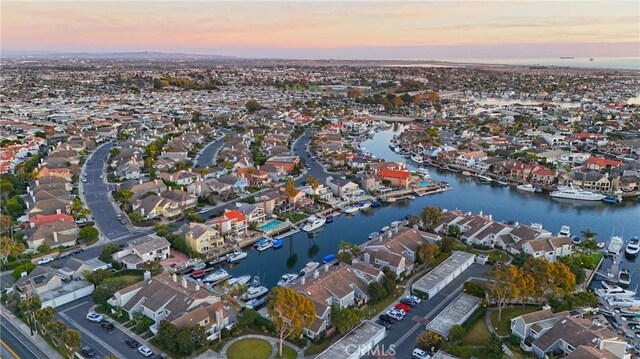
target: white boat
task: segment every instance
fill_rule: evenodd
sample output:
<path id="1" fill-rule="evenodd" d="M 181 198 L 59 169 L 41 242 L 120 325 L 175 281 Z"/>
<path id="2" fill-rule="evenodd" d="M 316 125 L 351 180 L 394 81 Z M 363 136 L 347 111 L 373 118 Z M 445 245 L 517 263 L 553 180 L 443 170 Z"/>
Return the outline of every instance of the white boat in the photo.
<path id="1" fill-rule="evenodd" d="M 248 254 L 240 249 L 236 248 L 232 253 L 227 254 L 227 262 L 231 262 L 230 263 L 238 261 L 246 257 Z"/>
<path id="2" fill-rule="evenodd" d="M 625 251 L 625 256 L 632 258 L 636 257 L 637 255 L 640 251 L 640 239 L 637 238 L 639 237 L 633 237 L 627 245 Z"/>
<path id="3" fill-rule="evenodd" d="M 610 288 L 599 288 L 594 290 L 594 293 L 598 296 L 604 299 L 614 298 L 619 299 L 633 299 L 636 294 L 636 292 L 630 290 L 624 289 L 618 286 L 610 286 Z"/>
<path id="4" fill-rule="evenodd" d="M 317 229 L 321 227 L 326 223 L 326 219 L 324 218 L 319 218 L 314 216 L 310 216 L 307 221 L 307 222 L 302 228 L 303 231 L 310 232 Z"/>
<path id="5" fill-rule="evenodd" d="M 393 203 L 397 201 L 398 200 L 394 197 L 390 197 L 385 200 L 389 203 Z"/>
<path id="6" fill-rule="evenodd" d="M 462 172 L 461 174 L 465 176 L 471 176 L 471 173 L 468 171 L 462 171 Z"/>
<path id="7" fill-rule="evenodd" d="M 384 226 L 381 230 L 380 232 L 383 233 L 389 230 L 391 228 L 388 226 Z"/>
<path id="8" fill-rule="evenodd" d="M 422 163 L 424 159 L 423 160 L 422 156 L 417 155 L 413 155 L 412 157 L 411 155 L 411 160 L 416 161 L 414 162 Z"/>
<path id="9" fill-rule="evenodd" d="M 607 248 L 607 253 L 611 255 L 616 256 L 621 252 L 623 245 L 624 247 L 624 242 L 622 238 L 617 236 L 612 236 L 610 239 L 609 244 Z"/>
<path id="10" fill-rule="evenodd" d="M 307 275 L 314 271 L 319 265 L 319 263 L 317 262 L 308 262 L 305 267 L 300 271 L 300 275 L 298 276 L 302 277 Z"/>
<path id="11" fill-rule="evenodd" d="M 266 301 L 266 297 L 261 297 L 263 298 L 256 298 L 249 300 L 245 303 L 245 307 L 247 308 L 254 309 L 254 310 L 263 305 Z"/>
<path id="12" fill-rule="evenodd" d="M 489 184 L 493 182 L 493 179 L 489 177 L 484 175 L 478 174 L 476 177 L 480 182 Z"/>
<path id="13" fill-rule="evenodd" d="M 408 195 L 407 198 L 411 200 L 415 199 L 416 197 L 412 195 Z"/>
<path id="14" fill-rule="evenodd" d="M 365 211 L 371 207 L 371 202 L 369 201 L 363 201 L 365 202 L 361 202 L 358 206 L 359 210 Z"/>
<path id="15" fill-rule="evenodd" d="M 620 298 L 610 297 L 612 298 L 607 298 L 606 301 L 610 306 L 615 307 L 635 307 L 640 306 L 640 299 L 634 298 Z"/>
<path id="16" fill-rule="evenodd" d="M 519 185 L 516 187 L 518 191 L 519 190 L 524 192 L 528 192 L 532 193 L 537 191 L 536 190 L 534 186 L 530 184 L 522 184 L 524 185 Z"/>
<path id="17" fill-rule="evenodd" d="M 402 223 L 402 221 L 394 221 L 392 222 L 391 223 L 391 227 L 394 228 L 400 226 Z"/>
<path id="18" fill-rule="evenodd" d="M 272 240 L 268 238 L 264 238 L 260 240 L 253 246 L 259 251 L 263 251 L 272 247 L 273 245 L 273 240 Z"/>
<path id="19" fill-rule="evenodd" d="M 277 283 L 278 286 L 285 286 L 291 283 L 296 280 L 299 276 L 299 275 L 289 273 L 291 274 L 286 274 L 282 275 L 280 279 Z"/>
<path id="20" fill-rule="evenodd" d="M 354 206 L 350 205 L 351 206 L 347 206 L 342 209 L 342 212 L 347 214 L 351 214 L 359 211 L 359 210 L 358 206 Z"/>
<path id="21" fill-rule="evenodd" d="M 217 270 L 208 276 L 203 279 L 204 282 L 219 282 L 230 277 L 230 274 L 222 268 Z"/>
<path id="22" fill-rule="evenodd" d="M 371 232 L 373 233 L 369 234 L 368 239 L 371 240 L 381 235 L 380 234 L 379 232 Z"/>
<path id="23" fill-rule="evenodd" d="M 251 276 L 247 275 L 236 278 L 232 278 L 227 281 L 228 284 L 232 286 L 235 285 L 245 285 L 251 280 Z"/>
<path id="24" fill-rule="evenodd" d="M 563 225 L 557 235 L 559 237 L 571 237 L 570 226 L 566 225 Z"/>
<path id="25" fill-rule="evenodd" d="M 268 293 L 268 289 L 266 287 L 262 286 L 257 286 L 259 287 L 249 287 L 246 292 L 242 295 L 242 299 L 246 301 L 256 298 L 260 297 Z"/>
<path id="26" fill-rule="evenodd" d="M 606 196 L 601 194 L 596 193 L 573 187 L 574 186 L 569 186 L 565 187 L 558 187 L 558 189 L 550 193 L 551 198 L 559 198 L 576 200 L 591 201 L 599 201 L 603 200 Z"/>
<path id="27" fill-rule="evenodd" d="M 428 170 L 424 168 L 418 168 L 415 172 L 419 175 L 424 178 L 429 178 L 430 176 L 430 174 Z"/>
<path id="28" fill-rule="evenodd" d="M 630 284 L 631 280 L 631 274 L 629 270 L 625 268 L 621 269 L 618 274 L 618 282 L 621 286 L 626 287 Z"/>

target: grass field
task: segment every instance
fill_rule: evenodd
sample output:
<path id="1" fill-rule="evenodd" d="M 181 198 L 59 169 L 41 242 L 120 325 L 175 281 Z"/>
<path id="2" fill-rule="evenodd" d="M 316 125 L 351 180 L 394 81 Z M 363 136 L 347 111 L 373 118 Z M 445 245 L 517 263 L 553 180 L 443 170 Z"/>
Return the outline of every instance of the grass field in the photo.
<path id="1" fill-rule="evenodd" d="M 479 346 L 485 345 L 489 340 L 491 335 L 486 325 L 484 317 L 478 319 L 474 325 L 470 328 L 464 338 L 464 342 L 472 345 Z"/>
<path id="2" fill-rule="evenodd" d="M 269 358 L 272 352 L 272 347 L 270 343 L 261 339 L 248 338 L 239 341 L 231 345 L 227 351 L 227 355 L 228 359 L 265 359 Z"/>
<path id="3" fill-rule="evenodd" d="M 291 359 L 296 359 L 298 355 L 296 351 L 286 345 L 283 345 L 283 354 L 282 358 Z M 276 357 L 277 358 L 278 358 L 277 354 Z"/>
<path id="4" fill-rule="evenodd" d="M 510 320 L 518 316 L 540 310 L 540 307 L 534 306 L 527 306 L 523 307 L 520 305 L 515 305 L 509 308 L 509 307 L 502 310 L 502 317 L 500 321 L 498 321 L 498 310 L 493 311 L 491 314 L 492 319 L 492 323 L 496 330 L 499 335 L 511 335 Z"/>

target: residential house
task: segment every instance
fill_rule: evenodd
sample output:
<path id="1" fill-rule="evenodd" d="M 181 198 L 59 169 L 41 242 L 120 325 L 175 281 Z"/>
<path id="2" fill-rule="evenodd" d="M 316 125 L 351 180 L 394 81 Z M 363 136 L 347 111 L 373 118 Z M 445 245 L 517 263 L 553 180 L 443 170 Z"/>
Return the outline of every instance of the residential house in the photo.
<path id="1" fill-rule="evenodd" d="M 113 254 L 113 259 L 116 261 L 121 263 L 124 268 L 131 269 L 140 269 L 146 263 L 152 261 L 160 261 L 168 258 L 170 253 L 170 243 L 164 238 L 153 234 L 152 234 L 129 241 L 124 249 Z"/>
<path id="2" fill-rule="evenodd" d="M 224 244 L 224 239 L 217 230 L 213 229 L 211 226 L 198 223 L 185 223 L 179 228 L 178 233 L 183 236 L 188 247 L 197 253 L 204 254 Z"/>
<path id="3" fill-rule="evenodd" d="M 549 237 L 547 238 L 527 240 L 521 243 L 522 252 L 529 254 L 536 258 L 544 258 L 550 262 L 554 262 L 559 258 L 569 256 L 572 254 L 572 243 L 570 238 L 566 237 Z"/>
<path id="4" fill-rule="evenodd" d="M 210 219 L 207 223 L 213 226 L 217 230 L 224 235 L 226 234 L 237 235 L 245 233 L 248 228 L 248 222 L 244 214 L 237 210 L 225 210 L 224 214 L 218 217 Z"/>
<path id="5" fill-rule="evenodd" d="M 548 185 L 552 185 L 556 177 L 556 172 L 547 168 L 543 166 L 536 166 L 531 172 L 531 182 Z"/>
<path id="6" fill-rule="evenodd" d="M 221 302 L 217 302 L 210 304 L 206 303 L 189 309 L 182 315 L 170 322 L 179 330 L 192 327 L 196 325 L 203 327 L 209 341 L 211 341 L 219 339 L 222 329 L 231 329 L 233 323 L 230 322 L 230 311 L 232 311 L 231 307 L 227 307 Z"/>
<path id="7" fill-rule="evenodd" d="M 270 165 L 282 169 L 288 173 L 292 173 L 296 167 L 300 166 L 300 158 L 297 156 L 275 156 L 268 159 L 265 163 L 265 165 Z"/>
<path id="8" fill-rule="evenodd" d="M 381 181 L 388 183 L 392 186 L 398 188 L 407 189 L 409 185 L 410 176 L 411 176 L 410 172 L 406 169 L 399 170 L 381 169 L 377 174 Z"/>
<path id="9" fill-rule="evenodd" d="M 353 199 L 356 197 L 361 196 L 365 194 L 363 190 L 355 183 L 347 179 L 338 178 L 334 179 L 333 177 L 329 176 L 326 180 L 326 184 L 332 191 L 334 195 L 343 199 Z"/>
<path id="10" fill-rule="evenodd" d="M 454 164 L 460 167 L 468 168 L 470 169 L 474 167 L 476 163 L 488 159 L 488 157 L 486 153 L 482 151 L 471 151 L 467 152 L 462 152 L 458 154 L 454 161 Z"/>
<path id="11" fill-rule="evenodd" d="M 40 246 L 45 245 L 51 248 L 56 248 L 62 246 L 71 246 L 76 245 L 80 230 L 75 222 L 71 223 L 62 219 L 58 219 L 58 220 L 41 224 L 36 227 L 28 229 L 24 231 L 25 237 L 29 251 L 36 251 Z"/>

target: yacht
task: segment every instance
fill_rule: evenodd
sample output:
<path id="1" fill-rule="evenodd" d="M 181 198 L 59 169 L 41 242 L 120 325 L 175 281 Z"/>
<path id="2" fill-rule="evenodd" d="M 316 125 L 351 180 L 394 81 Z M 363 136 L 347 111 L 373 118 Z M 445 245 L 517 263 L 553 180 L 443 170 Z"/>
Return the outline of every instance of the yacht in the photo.
<path id="1" fill-rule="evenodd" d="M 306 265 L 300 272 L 300 276 L 304 276 L 309 274 L 315 270 L 319 265 L 319 263 L 317 262 L 310 262 L 306 264 Z"/>
<path id="2" fill-rule="evenodd" d="M 249 300 L 246 302 L 245 303 L 245 308 L 256 309 L 265 304 L 266 300 L 266 297 L 261 297 L 263 298 L 256 298 Z"/>
<path id="3" fill-rule="evenodd" d="M 619 285 L 623 287 L 627 287 L 630 284 L 631 280 L 631 272 L 627 269 L 625 268 L 620 270 L 618 274 L 618 281 Z"/>
<path id="4" fill-rule="evenodd" d="M 247 253 L 238 248 L 235 248 L 233 252 L 226 255 L 227 261 L 227 262 L 232 263 L 240 260 L 246 257 Z"/>
<path id="5" fill-rule="evenodd" d="M 423 160 L 422 156 L 418 155 L 413 155 L 412 157 L 411 155 L 411 160 L 415 161 L 413 162 L 422 163 L 423 161 Z"/>
<path id="6" fill-rule="evenodd" d="M 380 232 L 383 233 L 389 230 L 390 228 L 389 226 L 386 226 L 382 227 L 382 228 Z"/>
<path id="7" fill-rule="evenodd" d="M 504 187 L 508 186 L 508 184 L 507 180 L 503 177 L 501 177 L 494 181 L 493 183 L 499 186 Z"/>
<path id="8" fill-rule="evenodd" d="M 424 178 L 428 178 L 430 175 L 429 171 L 427 169 L 423 168 L 418 168 L 415 172 L 419 175 Z"/>
<path id="9" fill-rule="evenodd" d="M 219 282 L 230 277 L 230 274 L 222 268 L 217 270 L 205 278 L 204 279 L 203 281 L 208 282 Z"/>
<path id="10" fill-rule="evenodd" d="M 624 242 L 622 238 L 617 236 L 612 236 L 609 242 L 609 244 L 607 248 L 607 253 L 611 255 L 616 256 L 621 252 L 623 245 L 624 247 Z"/>
<path id="11" fill-rule="evenodd" d="M 260 297 L 268 293 L 268 289 L 266 287 L 262 286 L 257 286 L 259 287 L 252 287 L 248 288 L 246 292 L 242 295 L 242 299 L 246 301 L 256 298 Z"/>
<path id="12" fill-rule="evenodd" d="M 636 294 L 636 292 L 630 290 L 624 289 L 618 286 L 609 286 L 609 288 L 599 288 L 594 290 L 595 294 L 600 297 L 604 299 L 614 298 L 617 299 L 633 299 Z"/>
<path id="13" fill-rule="evenodd" d="M 636 307 L 640 306 L 640 299 L 632 298 L 612 298 L 614 297 L 606 299 L 606 301 L 610 306 L 615 307 Z"/>
<path id="14" fill-rule="evenodd" d="M 283 274 L 280 279 L 277 283 L 278 286 L 285 286 L 291 283 L 296 280 L 299 276 L 300 275 L 294 274 Z"/>
<path id="15" fill-rule="evenodd" d="M 530 184 L 521 184 L 523 185 L 518 185 L 516 188 L 521 191 L 526 192 L 532 193 L 536 191 L 534 186 Z"/>
<path id="16" fill-rule="evenodd" d="M 567 187 L 558 187 L 558 189 L 550 193 L 550 197 L 555 198 L 571 199 L 575 200 L 594 201 L 601 201 L 607 196 L 596 193 L 569 186 Z"/>
<path id="17" fill-rule="evenodd" d="M 471 173 L 470 172 L 465 170 L 466 171 L 462 171 L 462 175 L 467 176 L 471 176 Z"/>
<path id="18" fill-rule="evenodd" d="M 253 246 L 259 251 L 263 251 L 272 247 L 273 245 L 273 240 L 266 238 L 264 238 L 260 240 Z"/>
<path id="19" fill-rule="evenodd" d="M 314 216 L 310 216 L 307 221 L 307 222 L 302 228 L 302 230 L 306 232 L 310 232 L 321 227 L 326 223 L 326 219 L 324 218 L 319 218 Z"/>
<path id="20" fill-rule="evenodd" d="M 363 201 L 365 202 L 361 202 L 358 206 L 360 211 L 361 210 L 364 211 L 368 210 L 371 206 L 371 202 L 367 201 Z"/>
<path id="21" fill-rule="evenodd" d="M 480 183 L 491 184 L 493 181 L 493 179 L 487 176 L 478 174 L 480 175 L 475 176 Z"/>
<path id="22" fill-rule="evenodd" d="M 601 200 L 606 203 L 616 204 L 622 202 L 622 197 L 619 195 L 608 195 Z"/>
<path id="23" fill-rule="evenodd" d="M 557 235 L 559 237 L 571 237 L 570 226 L 566 225 L 563 225 Z"/>
<path id="24" fill-rule="evenodd" d="M 369 234 L 368 239 L 371 240 L 381 235 L 380 234 L 379 232 L 373 232 Z"/>
<path id="25" fill-rule="evenodd" d="M 350 205 L 343 208 L 342 211 L 343 212 L 347 214 L 351 214 L 355 213 L 360 210 L 359 209 L 358 206 L 356 206 Z"/>
<path id="26" fill-rule="evenodd" d="M 228 284 L 232 286 L 235 285 L 245 285 L 251 280 L 251 276 L 247 275 L 236 278 L 232 278 L 227 281 Z"/>
<path id="27" fill-rule="evenodd" d="M 632 237 L 626 247 L 625 252 L 625 256 L 631 258 L 633 258 L 637 256 L 637 255 L 640 251 L 640 239 L 637 238 L 639 237 Z"/>

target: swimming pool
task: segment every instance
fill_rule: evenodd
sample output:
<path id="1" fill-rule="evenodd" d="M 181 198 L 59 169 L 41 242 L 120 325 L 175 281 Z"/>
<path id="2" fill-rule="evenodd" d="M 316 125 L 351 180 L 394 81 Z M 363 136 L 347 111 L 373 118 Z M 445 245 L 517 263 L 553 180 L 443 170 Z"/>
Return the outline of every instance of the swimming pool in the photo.
<path id="1" fill-rule="evenodd" d="M 261 230 L 265 232 L 269 232 L 274 230 L 275 229 L 276 229 L 283 224 L 283 222 L 273 219 L 267 222 L 266 222 L 258 227 Z"/>
<path id="2" fill-rule="evenodd" d="M 427 187 L 431 186 L 431 183 L 426 181 L 421 181 L 420 184 L 421 187 Z"/>

